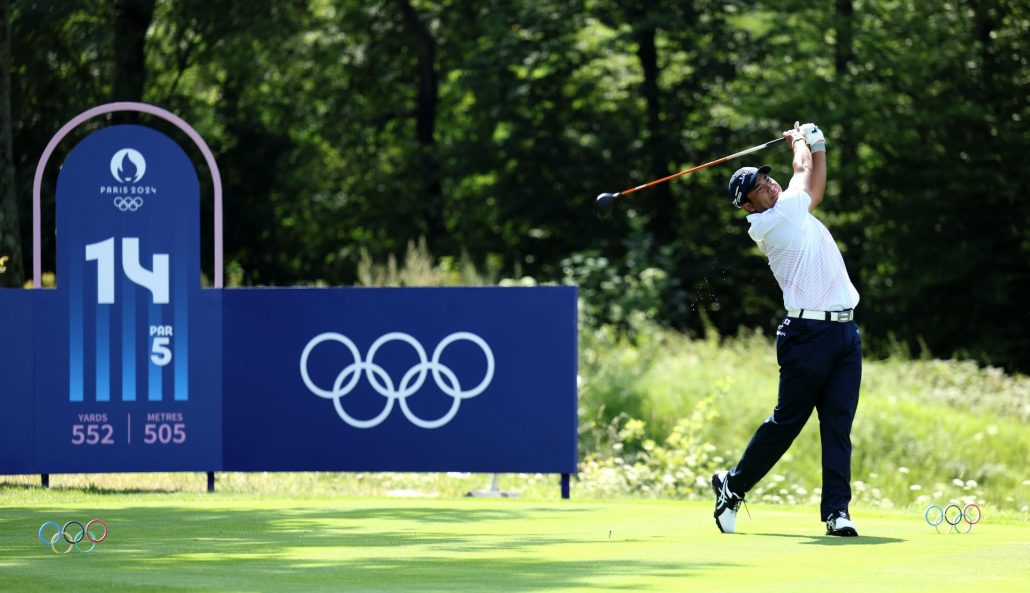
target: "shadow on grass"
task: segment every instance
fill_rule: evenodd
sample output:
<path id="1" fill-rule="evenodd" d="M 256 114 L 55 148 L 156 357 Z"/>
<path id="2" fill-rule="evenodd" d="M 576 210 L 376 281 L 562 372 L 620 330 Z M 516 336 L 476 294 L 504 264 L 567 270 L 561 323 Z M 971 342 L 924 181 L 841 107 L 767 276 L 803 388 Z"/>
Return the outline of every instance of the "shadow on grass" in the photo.
<path id="1" fill-rule="evenodd" d="M 899 538 L 868 536 L 848 537 L 806 535 L 790 534 L 757 533 L 752 535 L 764 537 L 772 537 L 809 540 L 800 542 L 805 545 L 825 545 L 829 546 L 852 545 L 877 545 L 899 543 L 907 541 Z"/>
<path id="2" fill-rule="evenodd" d="M 661 561 L 636 557 L 611 559 L 610 543 L 576 536 L 551 521 L 583 510 L 557 507 L 479 508 L 392 504 L 336 509 L 303 507 L 299 508 L 264 509 L 194 508 L 171 506 L 108 509 L 8 507 L 0 511 L 0 554 L 5 569 L 45 590 L 76 583 L 73 572 L 53 570 L 52 562 L 78 563 L 88 559 L 91 572 L 116 590 L 171 587 L 181 590 L 260 591 L 342 590 L 352 588 L 392 591 L 548 591 L 574 588 L 643 590 L 660 583 L 685 585 L 691 578 L 711 571 L 736 567 L 734 563 L 693 561 L 687 558 Z M 93 553 L 57 559 L 35 536 L 42 520 L 87 520 L 97 515 L 110 525 L 110 537 Z M 598 551 L 584 558 L 584 549 Z"/>

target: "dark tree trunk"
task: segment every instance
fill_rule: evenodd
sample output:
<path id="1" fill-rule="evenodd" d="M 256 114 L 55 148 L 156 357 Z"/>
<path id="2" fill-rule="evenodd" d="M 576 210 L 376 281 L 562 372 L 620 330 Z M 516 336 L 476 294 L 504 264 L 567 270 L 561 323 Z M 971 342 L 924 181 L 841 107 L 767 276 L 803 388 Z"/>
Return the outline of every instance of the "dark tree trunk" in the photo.
<path id="1" fill-rule="evenodd" d="M 645 149 L 648 161 L 649 179 L 640 182 L 649 181 L 663 177 L 670 173 L 667 164 L 667 144 L 661 118 L 661 94 L 658 83 L 660 72 L 656 42 L 656 27 L 648 25 L 638 30 L 635 36 L 638 46 L 637 53 L 644 75 L 641 91 L 645 99 L 647 115 Z M 665 244 L 675 237 L 675 226 L 676 210 L 671 191 L 667 185 L 661 184 L 648 189 L 651 206 L 649 214 L 649 228 L 659 245 Z"/>
<path id="2" fill-rule="evenodd" d="M 438 102 L 438 76 L 436 70 L 436 42 L 431 32 L 418 15 L 408 0 L 398 0 L 404 23 L 415 46 L 417 58 L 418 82 L 418 95 L 415 113 L 416 123 L 416 135 L 420 150 L 420 161 L 421 173 L 424 178 L 424 193 L 421 211 L 426 222 L 427 243 L 430 249 L 436 248 L 445 233 L 443 214 L 444 208 L 438 161 L 435 152 L 435 126 Z"/>
<path id="3" fill-rule="evenodd" d="M 15 174 L 13 156 L 12 132 L 11 94 L 10 5 L 9 0 L 0 0 L 0 286 L 21 286 L 24 281 L 24 271 L 21 244 L 18 201 L 15 189 Z"/>
<path id="4" fill-rule="evenodd" d="M 835 15 L 836 43 L 834 51 L 835 75 L 844 111 L 839 116 L 839 134 L 828 136 L 828 151 L 839 152 L 839 170 L 833 173 L 838 179 L 841 192 L 835 207 L 845 211 L 858 211 L 865 202 L 858 183 L 859 158 L 853 122 L 857 119 L 859 114 L 852 112 L 858 103 L 855 97 L 854 80 L 850 71 L 855 60 L 854 51 L 854 15 L 853 0 L 835 0 Z M 846 240 L 849 275 L 853 283 L 862 291 L 863 248 L 864 240 L 861 228 L 852 228 Z"/>
<path id="5" fill-rule="evenodd" d="M 145 38 L 153 18 L 155 0 L 118 0 L 114 25 L 114 65 L 115 69 L 112 96 L 112 101 L 129 101 L 138 102 L 142 101 L 146 79 Z M 117 113 L 114 121 L 124 123 L 136 120 L 136 113 Z"/>

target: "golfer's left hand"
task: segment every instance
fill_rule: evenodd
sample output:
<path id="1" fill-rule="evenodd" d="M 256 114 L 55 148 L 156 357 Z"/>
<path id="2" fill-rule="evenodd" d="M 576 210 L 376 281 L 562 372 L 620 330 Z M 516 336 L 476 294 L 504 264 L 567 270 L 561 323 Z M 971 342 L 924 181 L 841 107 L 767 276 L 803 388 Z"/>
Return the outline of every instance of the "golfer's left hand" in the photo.
<path id="1" fill-rule="evenodd" d="M 799 139 L 804 142 L 804 134 L 800 127 L 800 123 L 796 121 L 793 128 L 783 132 L 784 139 L 790 149 L 793 151 L 794 147 L 794 142 Z"/>

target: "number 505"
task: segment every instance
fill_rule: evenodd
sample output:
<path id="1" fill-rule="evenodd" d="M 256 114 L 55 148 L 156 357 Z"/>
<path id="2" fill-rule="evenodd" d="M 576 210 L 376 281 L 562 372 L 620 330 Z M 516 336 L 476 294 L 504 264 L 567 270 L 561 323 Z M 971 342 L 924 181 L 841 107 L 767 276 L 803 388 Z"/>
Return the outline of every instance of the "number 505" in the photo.
<path id="1" fill-rule="evenodd" d="M 180 444 L 185 442 L 187 437 L 184 423 L 177 423 L 173 424 L 165 423 L 147 423 L 144 427 L 144 444 L 151 444 L 157 443 L 164 444 Z"/>

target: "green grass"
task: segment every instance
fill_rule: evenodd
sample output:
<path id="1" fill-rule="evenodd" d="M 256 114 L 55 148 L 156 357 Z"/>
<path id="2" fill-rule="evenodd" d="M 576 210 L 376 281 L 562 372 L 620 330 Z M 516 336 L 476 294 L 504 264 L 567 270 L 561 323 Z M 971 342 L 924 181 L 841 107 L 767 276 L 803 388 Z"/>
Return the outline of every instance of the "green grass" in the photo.
<path id="1" fill-rule="evenodd" d="M 713 523 L 710 504 L 701 502 L 490 499 L 415 499 L 184 493 L 122 493 L 7 486 L 0 488 L 0 591 L 30 592 L 86 588 L 90 591 L 606 591 L 835 591 L 888 593 L 898 591 L 1030 591 L 1030 522 L 1016 514 L 987 514 L 970 535 L 938 534 L 923 522 L 919 510 L 874 512 L 853 508 L 863 536 L 852 539 L 825 538 L 814 507 L 751 504 L 751 517 L 739 516 L 739 535 L 720 535 Z M 86 520 L 100 516 L 110 524 L 110 537 L 92 553 L 57 556 L 38 541 L 36 531 L 45 520 Z"/>

